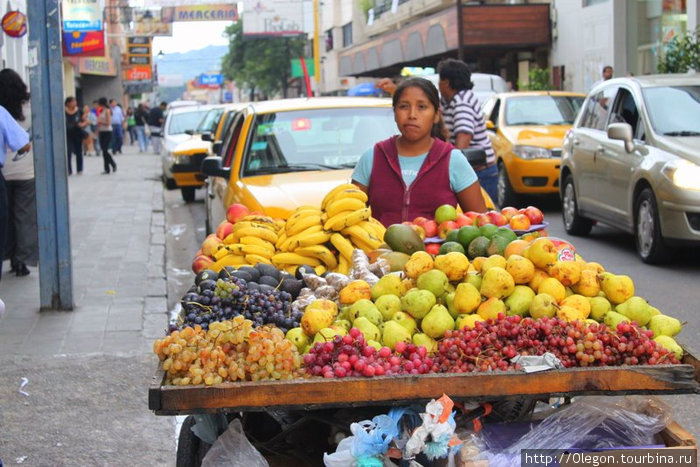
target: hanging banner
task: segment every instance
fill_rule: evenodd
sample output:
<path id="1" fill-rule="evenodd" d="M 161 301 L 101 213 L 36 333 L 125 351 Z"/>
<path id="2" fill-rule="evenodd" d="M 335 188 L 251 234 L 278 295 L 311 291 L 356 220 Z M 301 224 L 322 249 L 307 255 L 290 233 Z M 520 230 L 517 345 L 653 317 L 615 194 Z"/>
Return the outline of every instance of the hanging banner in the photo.
<path id="1" fill-rule="evenodd" d="M 63 56 L 103 57 L 105 53 L 104 31 L 90 31 L 88 32 L 63 32 L 62 36 Z"/>
<path id="2" fill-rule="evenodd" d="M 238 21 L 239 18 L 236 4 L 216 4 L 212 5 L 198 5 L 178 6 L 174 8 L 174 12 L 173 21 Z"/>
<path id="3" fill-rule="evenodd" d="M 172 20 L 165 18 L 161 18 L 160 12 L 158 15 L 154 15 L 150 10 L 143 10 L 141 11 L 134 11 L 133 15 L 134 21 L 134 25 L 131 34 L 138 36 L 172 36 Z"/>
<path id="4" fill-rule="evenodd" d="M 304 34 L 307 30 L 304 25 L 313 17 L 307 13 L 307 0 L 273 0 L 264 2 L 244 2 L 243 31 L 244 36 L 261 37 L 294 37 Z"/>
<path id="5" fill-rule="evenodd" d="M 103 29 L 101 8 L 99 0 L 62 0 L 61 4 L 62 6 L 63 32 L 86 31 L 98 31 Z"/>
<path id="6" fill-rule="evenodd" d="M 19 11 L 10 11 L 2 17 L 1 24 L 2 30 L 9 36 L 15 38 L 19 38 L 23 36 L 27 33 L 27 16 Z"/>

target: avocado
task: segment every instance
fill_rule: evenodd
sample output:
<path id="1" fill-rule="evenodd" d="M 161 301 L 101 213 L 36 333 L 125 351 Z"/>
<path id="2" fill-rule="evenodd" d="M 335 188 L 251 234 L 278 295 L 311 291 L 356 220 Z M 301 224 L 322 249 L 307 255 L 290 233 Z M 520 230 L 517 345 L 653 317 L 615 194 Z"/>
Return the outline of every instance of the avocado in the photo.
<path id="1" fill-rule="evenodd" d="M 315 274 L 315 270 L 310 266 L 306 265 L 301 265 L 296 268 L 295 274 L 295 278 L 299 280 L 303 280 L 303 274 Z"/>
<path id="2" fill-rule="evenodd" d="M 469 246 L 467 250 L 467 255 L 470 260 L 480 256 L 486 256 L 486 251 L 490 243 L 490 239 L 484 236 L 478 236 L 470 242 Z"/>
<path id="3" fill-rule="evenodd" d="M 258 281 L 259 284 L 265 284 L 275 288 L 279 285 L 279 281 L 277 278 L 267 275 L 265 275 L 260 277 Z"/>
<path id="4" fill-rule="evenodd" d="M 280 274 L 279 270 L 275 266 L 268 264 L 260 263 L 256 263 L 255 267 L 260 273 L 261 276 L 266 276 L 264 275 L 270 276 L 279 281 Z"/>
<path id="5" fill-rule="evenodd" d="M 404 253 L 410 255 L 417 251 L 425 251 L 425 246 L 423 241 L 415 230 L 408 225 L 400 224 L 392 224 L 387 229 L 384 236 L 384 240 L 392 250 Z"/>
<path id="6" fill-rule="evenodd" d="M 220 270 L 218 277 L 220 279 L 225 279 L 229 278 L 234 277 L 233 274 L 236 270 L 236 268 L 232 266 L 226 266 Z"/>
<path id="7" fill-rule="evenodd" d="M 239 278 L 244 280 L 248 283 L 253 281 L 253 277 L 251 275 L 248 271 L 241 270 L 237 270 L 232 273 L 231 274 L 232 277 Z"/>
<path id="8" fill-rule="evenodd" d="M 247 284 L 247 288 L 249 292 L 262 290 L 261 289 L 260 286 L 257 282 L 248 282 Z"/>
<path id="9" fill-rule="evenodd" d="M 216 281 L 218 278 L 218 273 L 214 271 L 209 269 L 205 269 L 196 275 L 194 281 L 196 285 L 199 285 L 202 281 L 207 280 L 212 280 Z"/>
<path id="10" fill-rule="evenodd" d="M 260 277 L 262 274 L 255 267 L 249 266 L 245 266 L 240 268 L 237 270 L 247 272 L 250 276 L 252 281 L 257 281 Z"/>
<path id="11" fill-rule="evenodd" d="M 200 292 L 206 290 L 214 290 L 216 286 L 216 284 L 215 280 L 204 280 L 200 282 L 198 287 L 199 287 Z"/>
<path id="12" fill-rule="evenodd" d="M 457 252 L 465 254 L 465 250 L 461 244 L 455 241 L 447 241 L 441 245 L 439 252 L 440 256 L 451 252 Z"/>
<path id="13" fill-rule="evenodd" d="M 490 242 L 486 250 L 487 256 L 495 255 L 499 255 L 503 256 L 505 249 L 510 242 L 508 239 L 503 236 L 497 234 L 492 237 Z"/>
<path id="14" fill-rule="evenodd" d="M 291 278 L 283 278 L 279 286 L 279 290 L 287 292 L 292 295 L 292 299 L 296 299 L 304 285 L 304 281 Z"/>
<path id="15" fill-rule="evenodd" d="M 267 284 L 259 284 L 259 290 L 264 293 L 267 294 L 271 293 L 271 292 L 275 291 L 275 287 L 273 287 Z"/>

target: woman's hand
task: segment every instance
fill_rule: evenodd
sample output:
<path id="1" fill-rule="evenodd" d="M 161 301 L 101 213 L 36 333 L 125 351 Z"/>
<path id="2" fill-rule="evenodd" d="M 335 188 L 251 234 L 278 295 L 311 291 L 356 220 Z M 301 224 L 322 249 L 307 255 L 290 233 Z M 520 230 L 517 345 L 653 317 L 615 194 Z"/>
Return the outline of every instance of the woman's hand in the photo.
<path id="1" fill-rule="evenodd" d="M 397 85 L 389 78 L 381 78 L 375 85 L 376 88 L 381 89 L 385 92 L 393 96 L 394 92 L 396 91 Z"/>
<path id="2" fill-rule="evenodd" d="M 472 211 L 481 213 L 486 212 L 486 205 L 484 200 L 479 182 L 478 181 L 456 194 L 459 204 L 463 212 Z"/>

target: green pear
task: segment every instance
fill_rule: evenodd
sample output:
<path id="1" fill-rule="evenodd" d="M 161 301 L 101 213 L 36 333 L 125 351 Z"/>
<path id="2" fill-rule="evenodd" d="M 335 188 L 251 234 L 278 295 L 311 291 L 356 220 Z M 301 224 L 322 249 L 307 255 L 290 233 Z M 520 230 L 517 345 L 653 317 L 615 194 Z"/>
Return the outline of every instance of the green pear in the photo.
<path id="1" fill-rule="evenodd" d="M 401 277 L 397 274 L 387 274 L 372 286 L 371 291 L 372 300 L 376 301 L 380 297 L 386 295 L 391 295 L 400 296 L 401 290 Z"/>
<path id="2" fill-rule="evenodd" d="M 670 351 L 674 353 L 679 360 L 682 358 L 684 352 L 681 346 L 677 343 L 673 337 L 668 336 L 664 335 L 661 335 L 653 338 L 654 341 L 658 344 Z"/>
<path id="3" fill-rule="evenodd" d="M 654 337 L 662 335 L 673 337 L 681 331 L 682 327 L 681 323 L 678 319 L 662 314 L 652 316 L 648 324 L 649 329 L 654 332 Z"/>
<path id="4" fill-rule="evenodd" d="M 339 312 L 337 318 L 339 320 L 345 320 L 350 322 L 354 319 L 350 316 L 350 311 L 351 305 L 341 305 L 339 308 Z"/>
<path id="5" fill-rule="evenodd" d="M 467 273 L 467 275 L 463 281 L 472 285 L 478 290 L 480 290 L 482 283 L 482 277 L 481 273 L 475 271 L 471 271 Z"/>
<path id="6" fill-rule="evenodd" d="M 405 328 L 412 334 L 417 331 L 417 321 L 409 314 L 401 311 L 395 313 L 392 318 L 392 320 L 397 322 Z"/>
<path id="7" fill-rule="evenodd" d="M 383 317 L 382 313 L 378 310 L 376 306 L 371 307 L 362 308 L 359 312 L 359 317 L 365 317 L 376 326 L 383 322 Z"/>
<path id="8" fill-rule="evenodd" d="M 536 318 L 551 317 L 555 316 L 558 306 L 555 298 L 549 294 L 545 293 L 540 293 L 535 296 L 529 306 L 529 313 L 532 318 Z"/>
<path id="9" fill-rule="evenodd" d="M 428 353 L 432 354 L 438 351 L 438 345 L 436 340 L 427 335 L 423 333 L 417 333 L 412 336 L 412 343 L 417 346 L 421 346 L 425 347 Z"/>
<path id="10" fill-rule="evenodd" d="M 382 337 L 382 344 L 393 350 L 397 342 L 402 342 L 411 343 L 412 341 L 410 332 L 405 328 L 395 321 L 389 321 L 385 323 L 384 331 Z"/>
<path id="11" fill-rule="evenodd" d="M 289 330 L 286 334 L 286 339 L 292 342 L 297 348 L 299 352 L 302 352 L 309 343 L 309 338 L 303 331 L 302 327 L 297 327 Z"/>
<path id="12" fill-rule="evenodd" d="M 618 324 L 622 322 L 630 322 L 629 318 L 615 311 L 610 311 L 606 313 L 604 319 L 604 323 L 614 330 L 617 328 Z"/>
<path id="13" fill-rule="evenodd" d="M 390 320 L 396 312 L 401 311 L 401 300 L 397 295 L 390 294 L 380 296 L 375 302 L 375 305 L 382 315 L 384 321 Z"/>
<path id="14" fill-rule="evenodd" d="M 485 321 L 482 317 L 476 313 L 471 314 L 462 314 L 457 317 L 455 324 L 455 328 L 460 330 L 466 328 L 472 329 L 477 321 Z"/>
<path id="15" fill-rule="evenodd" d="M 429 291 L 436 297 L 442 296 L 448 290 L 449 281 L 445 273 L 437 269 L 433 269 L 420 275 L 417 280 L 417 287 L 420 289 Z"/>
<path id="16" fill-rule="evenodd" d="M 318 331 L 315 335 L 313 341 L 314 344 L 320 342 L 325 342 L 332 341 L 336 335 L 342 335 L 335 329 L 328 327 L 329 328 L 324 328 Z"/>
<path id="17" fill-rule="evenodd" d="M 535 296 L 535 292 L 529 287 L 525 285 L 516 285 L 512 293 L 506 298 L 505 302 L 507 309 L 506 314 L 509 316 L 514 315 L 525 316 L 528 314 L 530 306 Z"/>
<path id="18" fill-rule="evenodd" d="M 597 325 L 600 323 L 594 319 L 588 318 L 586 320 L 585 318 L 585 323 L 588 325 L 596 324 Z"/>
<path id="19" fill-rule="evenodd" d="M 589 299 L 591 307 L 590 317 L 599 323 L 604 321 L 605 314 L 611 310 L 611 305 L 609 301 L 604 297 L 600 296 L 596 296 Z"/>
<path id="20" fill-rule="evenodd" d="M 442 338 L 447 330 L 453 330 L 455 326 L 455 321 L 444 306 L 440 305 L 435 305 L 425 317 L 421 320 L 421 330 L 427 335 L 435 339 Z"/>
<path id="21" fill-rule="evenodd" d="M 462 282 L 463 283 L 458 284 L 455 294 L 454 301 L 454 307 L 459 314 L 467 314 L 472 313 L 477 309 L 481 302 L 482 297 L 478 289 L 471 284 Z"/>
<path id="22" fill-rule="evenodd" d="M 645 326 L 650 320 L 652 315 L 648 303 L 644 298 L 637 296 L 632 296 L 622 304 L 618 305 L 619 308 L 624 305 L 624 311 L 617 311 L 619 312 L 627 317 L 641 326 Z"/>
<path id="23" fill-rule="evenodd" d="M 411 289 L 401 299 L 401 307 L 402 311 L 407 312 L 416 319 L 420 319 L 424 317 L 436 303 L 436 296 L 431 292 L 427 290 Z"/>
<path id="24" fill-rule="evenodd" d="M 368 346 L 374 347 L 377 351 L 381 349 L 382 345 L 381 343 L 376 340 L 368 340 L 367 343 Z"/>
<path id="25" fill-rule="evenodd" d="M 459 313 L 456 308 L 454 304 L 454 299 L 456 294 L 457 293 L 453 291 L 446 294 L 440 299 L 444 301 L 444 304 L 453 318 L 455 318 Z"/>
<path id="26" fill-rule="evenodd" d="M 363 335 L 366 341 L 372 340 L 379 341 L 381 337 L 380 331 L 376 325 L 375 325 L 365 317 L 358 317 L 353 323 L 353 327 L 357 328 Z"/>
<path id="27" fill-rule="evenodd" d="M 385 326 L 385 322 L 382 322 L 378 324 L 377 327 L 382 335 L 383 335 L 384 330 Z"/>
<path id="28" fill-rule="evenodd" d="M 338 319 L 332 323 L 332 327 L 341 327 L 345 329 L 347 331 L 349 331 L 352 326 L 351 322 L 349 320 L 345 319 Z"/>
<path id="29" fill-rule="evenodd" d="M 373 309 L 377 311 L 376 306 L 371 300 L 367 299 L 360 299 L 351 305 L 347 313 L 347 319 L 353 322 L 360 316 L 361 316 L 360 312 L 364 310 Z"/>
<path id="30" fill-rule="evenodd" d="M 657 308 L 650 305 L 650 310 L 652 317 L 656 315 L 658 315 L 662 314 L 660 310 Z"/>
<path id="31" fill-rule="evenodd" d="M 513 277 L 504 269 L 495 265 L 494 267 L 489 268 L 483 276 L 481 289 L 480 290 L 481 295 L 490 298 L 494 297 L 500 299 L 507 297 L 513 292 L 515 285 Z"/>

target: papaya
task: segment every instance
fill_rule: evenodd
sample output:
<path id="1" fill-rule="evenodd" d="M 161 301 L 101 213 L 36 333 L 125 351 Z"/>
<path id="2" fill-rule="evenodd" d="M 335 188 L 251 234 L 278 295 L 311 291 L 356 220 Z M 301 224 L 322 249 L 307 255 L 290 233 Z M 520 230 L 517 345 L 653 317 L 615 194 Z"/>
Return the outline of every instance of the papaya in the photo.
<path id="1" fill-rule="evenodd" d="M 425 251 L 425 246 L 423 241 L 415 230 L 408 225 L 400 224 L 391 224 L 386 230 L 384 237 L 384 242 L 394 251 L 396 251 L 410 255 L 417 251 Z"/>

